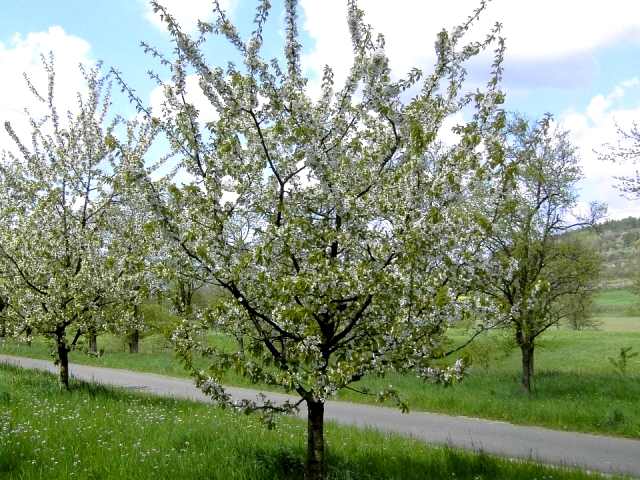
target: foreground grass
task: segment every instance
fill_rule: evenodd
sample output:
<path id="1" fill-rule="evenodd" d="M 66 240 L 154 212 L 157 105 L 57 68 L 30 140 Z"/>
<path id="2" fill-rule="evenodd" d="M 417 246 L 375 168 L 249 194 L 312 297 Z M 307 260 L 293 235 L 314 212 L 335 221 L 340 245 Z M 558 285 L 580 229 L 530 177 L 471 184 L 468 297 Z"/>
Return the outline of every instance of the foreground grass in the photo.
<path id="1" fill-rule="evenodd" d="M 0 478 L 25 480 L 45 478 L 120 479 L 124 478 L 149 479 L 167 478 L 186 479 L 301 479 L 305 441 L 305 424 L 299 420 L 283 417 L 275 430 L 267 430 L 254 418 L 196 403 L 148 397 L 86 384 L 75 384 L 72 393 L 60 392 L 52 375 L 0 366 Z M 603 478 L 575 471 L 546 468 L 535 464 L 517 462 L 445 448 L 430 447 L 405 438 L 328 424 L 327 431 L 329 477 L 333 479 L 533 479 L 558 480 Z"/>

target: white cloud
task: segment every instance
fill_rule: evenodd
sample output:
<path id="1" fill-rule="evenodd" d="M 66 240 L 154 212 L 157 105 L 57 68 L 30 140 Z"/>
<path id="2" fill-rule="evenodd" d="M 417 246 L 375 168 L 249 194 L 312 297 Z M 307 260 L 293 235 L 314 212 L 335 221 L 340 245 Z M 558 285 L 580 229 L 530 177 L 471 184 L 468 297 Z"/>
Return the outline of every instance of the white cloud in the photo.
<path id="1" fill-rule="evenodd" d="M 445 145 L 450 146 L 456 145 L 461 139 L 460 135 L 454 132 L 453 130 L 456 126 L 466 124 L 464 114 L 460 111 L 459 111 L 445 118 L 438 132 L 438 140 L 444 143 Z"/>
<path id="2" fill-rule="evenodd" d="M 503 34 L 507 39 L 507 59 L 521 65 L 522 61 L 533 62 L 579 55 L 622 38 L 640 38 L 640 2 L 633 0 L 588 1 L 576 0 L 540 0 L 533 2 L 506 0 L 493 0 L 469 38 L 477 38 L 485 34 L 496 20 L 504 23 Z M 403 74 L 414 66 L 429 67 L 433 61 L 434 43 L 437 32 L 444 28 L 450 29 L 464 20 L 478 4 L 478 0 L 458 0 L 454 2 L 414 0 L 396 0 L 391 8 L 387 0 L 361 0 L 360 5 L 366 12 L 365 20 L 373 26 L 375 31 L 385 35 L 392 68 L 398 74 Z M 325 64 L 335 67 L 337 80 L 343 79 L 351 61 L 351 50 L 346 18 L 346 3 L 342 0 L 301 0 L 305 18 L 304 29 L 315 42 L 314 48 L 304 56 L 305 67 L 320 73 Z"/>
<path id="3" fill-rule="evenodd" d="M 0 43 L 0 90 L 0 124 L 9 121 L 21 136 L 29 133 L 29 129 L 25 109 L 29 110 L 36 117 L 44 112 L 43 107 L 28 89 L 23 74 L 27 74 L 41 94 L 46 95 L 47 87 L 47 77 L 41 62 L 41 55 L 48 56 L 51 51 L 55 57 L 56 85 L 55 93 L 56 105 L 61 116 L 76 105 L 76 93 L 85 89 L 86 84 L 78 67 L 81 62 L 88 67 L 94 63 L 90 55 L 91 45 L 84 39 L 68 34 L 60 26 L 52 26 L 47 31 L 29 33 L 25 36 L 18 34 L 13 35 L 7 44 Z M 0 129 L 0 150 L 14 147 L 2 125 Z"/>
<path id="4" fill-rule="evenodd" d="M 563 127 L 569 130 L 573 142 L 578 147 L 584 174 L 586 178 L 581 184 L 581 203 L 592 201 L 603 201 L 609 204 L 609 217 L 614 218 L 623 218 L 631 215 L 636 216 L 640 215 L 640 202 L 623 198 L 615 188 L 616 181 L 614 177 L 630 174 L 633 167 L 629 164 L 616 164 L 599 160 L 599 153 L 605 153 L 608 145 L 615 145 L 619 138 L 618 129 L 629 130 L 634 121 L 640 121 L 640 104 L 633 107 L 624 107 L 625 97 L 631 89 L 640 90 L 640 82 L 636 78 L 619 83 L 608 95 L 595 95 L 583 112 L 569 111 L 559 117 L 559 121 Z"/>
<path id="5" fill-rule="evenodd" d="M 182 28 L 189 32 L 196 32 L 198 20 L 205 21 L 210 21 L 214 18 L 213 5 L 212 0 L 160 0 L 160 4 L 164 6 Z M 166 31 L 166 27 L 159 13 L 154 12 L 150 3 L 146 0 L 141 0 L 145 3 L 144 17 L 153 25 L 162 31 Z M 236 3 L 236 0 L 220 0 L 220 5 L 227 13 L 231 13 Z"/>
<path id="6" fill-rule="evenodd" d="M 507 38 L 506 71 L 508 80 L 510 68 L 514 71 L 510 81 L 523 85 L 568 86 L 584 80 L 594 66 L 594 50 L 623 40 L 640 42 L 640 2 L 633 0 L 611 0 L 606 2 L 571 0 L 540 0 L 536 2 L 518 2 L 511 0 L 493 0 L 481 20 L 470 33 L 469 40 L 478 39 L 488 32 L 492 24 L 499 20 L 504 26 L 502 33 Z M 603 151 L 603 145 L 617 141 L 617 125 L 626 129 L 634 119 L 640 121 L 640 104 L 635 108 L 624 107 L 625 93 L 640 86 L 638 78 L 622 82 L 608 94 L 595 96 L 584 111 L 568 111 L 558 120 L 572 131 L 572 138 L 579 148 L 586 180 L 581 183 L 581 204 L 594 200 L 607 201 L 611 218 L 640 214 L 639 203 L 623 199 L 614 187 L 614 176 L 628 173 L 629 166 L 608 164 L 599 160 L 594 150 Z M 365 21 L 372 25 L 375 32 L 384 34 L 391 67 L 396 75 L 402 75 L 415 65 L 429 71 L 434 59 L 434 42 L 438 31 L 443 28 L 450 29 L 464 20 L 478 4 L 477 0 L 459 0 L 454 2 L 413 0 L 396 0 L 391 8 L 386 0 L 360 0 L 360 6 L 365 10 Z M 304 29 L 315 44 L 303 57 L 303 65 L 308 72 L 320 75 L 325 64 L 334 68 L 337 85 L 344 79 L 351 64 L 352 53 L 346 18 L 346 3 L 342 0 L 301 0 L 304 17 Z M 317 89 L 317 80 L 311 83 L 312 91 Z"/>

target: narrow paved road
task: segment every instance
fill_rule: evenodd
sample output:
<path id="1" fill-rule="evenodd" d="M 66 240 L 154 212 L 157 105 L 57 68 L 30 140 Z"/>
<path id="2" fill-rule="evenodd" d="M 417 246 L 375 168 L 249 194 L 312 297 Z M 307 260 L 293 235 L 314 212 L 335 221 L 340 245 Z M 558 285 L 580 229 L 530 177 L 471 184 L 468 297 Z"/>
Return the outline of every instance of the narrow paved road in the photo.
<path id="1" fill-rule="evenodd" d="M 403 414 L 394 409 L 342 402 L 333 401 L 326 404 L 326 418 L 342 424 L 373 427 L 380 430 L 410 436 L 430 443 L 443 444 L 515 458 L 531 459 L 544 463 L 569 466 L 608 473 L 621 473 L 640 477 L 640 440 L 634 440 L 558 431 L 535 427 L 518 426 L 503 422 L 419 412 Z M 81 380 L 144 391 L 153 394 L 200 401 L 210 401 L 190 381 L 166 376 L 122 370 L 72 364 L 70 368 L 72 376 Z M 0 355 L 0 362 L 28 368 L 56 371 L 54 365 L 48 361 Z M 248 398 L 255 399 L 258 391 L 231 387 L 227 390 L 236 399 Z M 276 402 L 291 398 L 283 394 L 268 393 L 267 397 Z"/>

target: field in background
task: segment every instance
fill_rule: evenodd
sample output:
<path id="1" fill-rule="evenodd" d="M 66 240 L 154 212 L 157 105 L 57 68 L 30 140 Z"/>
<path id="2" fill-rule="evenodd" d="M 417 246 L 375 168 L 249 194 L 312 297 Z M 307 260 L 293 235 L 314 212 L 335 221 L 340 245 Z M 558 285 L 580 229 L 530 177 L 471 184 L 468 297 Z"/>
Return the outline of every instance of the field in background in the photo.
<path id="1" fill-rule="evenodd" d="M 520 356 L 509 335 L 496 332 L 474 343 L 467 351 L 473 363 L 468 375 L 462 383 L 448 388 L 427 384 L 411 376 L 389 375 L 383 378 L 367 378 L 356 385 L 374 392 L 391 384 L 400 391 L 412 409 L 497 419 L 523 424 L 540 425 L 558 429 L 592 432 L 640 438 L 640 410 L 637 403 L 640 398 L 640 357 L 630 359 L 624 375 L 616 369 L 608 358 L 616 360 L 621 347 L 630 347 L 640 352 L 640 317 L 636 315 L 636 298 L 630 290 L 607 290 L 598 295 L 595 302 L 596 318 L 602 322 L 598 330 L 573 331 L 563 327 L 551 330 L 540 339 L 536 354 L 535 394 L 530 397 L 523 393 L 518 384 Z M 146 337 L 141 341 L 141 353 L 134 355 L 125 352 L 125 342 L 120 338 L 104 335 L 99 337 L 99 347 L 105 350 L 105 356 L 95 357 L 74 351 L 70 357 L 73 362 L 146 371 L 176 376 L 186 375 L 164 338 L 158 335 Z M 49 359 L 49 346 L 42 340 L 36 340 L 31 347 L 8 342 L 0 348 L 0 352 Z M 339 394 L 339 398 L 359 402 L 375 402 L 375 397 L 346 391 Z M 247 380 L 230 372 L 224 380 L 227 384 L 248 385 Z M 453 331 L 452 342 L 462 341 L 465 332 Z M 223 337 L 212 335 L 212 340 L 220 344 L 230 342 Z"/>
<path id="2" fill-rule="evenodd" d="M 74 384 L 73 392 L 61 392 L 52 375 L 0 365 L 0 478 L 27 480 L 45 478 L 121 479 L 125 478 L 148 479 L 168 478 L 185 479 L 296 479 L 302 476 L 306 436 L 305 422 L 291 418 L 282 418 L 275 430 L 268 430 L 253 417 L 190 402 L 156 398 L 84 384 Z M 601 479 L 601 476 L 464 452 L 447 448 L 430 447 L 422 443 L 397 436 L 338 426 L 330 422 L 326 427 L 329 478 L 334 480 L 361 479 L 416 479 L 433 478 L 469 480 L 529 479 L 562 480 Z"/>

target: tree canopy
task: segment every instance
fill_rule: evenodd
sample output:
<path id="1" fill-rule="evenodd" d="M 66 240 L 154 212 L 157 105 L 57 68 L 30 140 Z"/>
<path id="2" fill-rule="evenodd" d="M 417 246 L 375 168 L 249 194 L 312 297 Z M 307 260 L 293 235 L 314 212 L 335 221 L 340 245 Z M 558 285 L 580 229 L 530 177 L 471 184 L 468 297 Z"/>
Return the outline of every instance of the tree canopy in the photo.
<path id="1" fill-rule="evenodd" d="M 491 296 L 507 316 L 507 320 L 514 331 L 516 342 L 522 351 L 522 384 L 525 390 L 531 391 L 534 369 L 534 352 L 536 338 L 550 328 L 575 313 L 575 302 L 585 302 L 595 288 L 600 265 L 598 254 L 578 240 L 561 234 L 579 226 L 592 225 L 604 215 L 604 206 L 593 203 L 588 217 L 580 218 L 575 215 L 576 199 L 576 183 L 583 178 L 575 148 L 568 139 L 568 134 L 553 123 L 551 117 L 547 116 L 535 123 L 517 116 L 512 119 L 505 133 L 507 153 L 516 169 L 513 185 L 503 193 L 505 209 L 502 216 L 492 226 L 489 236 L 489 254 L 495 267 L 487 281 L 482 284 L 481 290 Z"/>
<path id="2" fill-rule="evenodd" d="M 323 412 L 325 399 L 367 375 L 405 370 L 435 381 L 451 381 L 461 374 L 462 364 L 440 369 L 433 361 L 447 354 L 441 339 L 447 327 L 471 311 L 496 310 L 473 287 L 486 262 L 482 246 L 487 227 L 500 210 L 500 193 L 512 172 L 505 157 L 500 135 L 505 123 L 499 84 L 504 46 L 497 26 L 483 41 L 464 43 L 464 35 L 482 11 L 478 9 L 463 25 L 437 35 L 435 69 L 427 75 L 416 68 L 401 80 L 392 78 L 382 36 L 376 36 L 353 0 L 347 6 L 354 62 L 344 85 L 336 85 L 331 67 L 325 67 L 319 98 L 311 98 L 301 66 L 296 1 L 286 1 L 284 63 L 261 58 L 262 32 L 270 10 L 269 1 L 258 2 L 253 33 L 245 41 L 216 1 L 217 22 L 200 24 L 200 35 L 191 39 L 160 4 L 152 1 L 175 41 L 173 59 L 151 47 L 145 48 L 171 69 L 171 81 L 163 84 L 165 98 L 160 115 L 137 103 L 151 124 L 163 130 L 173 149 L 181 181 L 168 177 L 153 181 L 139 156 L 130 158 L 130 169 L 138 168 L 137 183 L 144 185 L 148 207 L 157 214 L 158 226 L 186 260 L 177 276 L 190 276 L 224 291 L 215 307 L 194 322 L 186 321 L 172 337 L 202 389 L 221 403 L 232 403 L 219 381 L 229 367 L 253 381 L 279 386 L 297 393 L 307 409 L 309 420 L 308 478 L 320 478 L 323 467 Z M 466 62 L 489 46 L 495 51 L 489 80 L 483 90 L 465 90 Z M 242 65 L 228 63 L 225 68 L 207 63 L 204 44 L 210 33 L 225 36 L 242 57 Z M 216 112 L 215 121 L 201 122 L 197 106 L 187 102 L 186 78 L 197 74 L 199 85 Z M 441 141 L 444 120 L 465 109 L 471 120 L 456 127 L 458 141 L 449 146 Z M 209 328 L 241 339 L 231 352 L 201 339 Z M 246 401 L 241 406 L 269 412 L 291 408 Z M 190 363 L 195 351 L 208 357 L 210 366 L 203 370 Z M 399 398 L 393 389 L 379 393 L 381 398 Z"/>
<path id="3" fill-rule="evenodd" d="M 101 75 L 100 66 L 83 71 L 87 89 L 79 94 L 75 109 L 61 115 L 55 105 L 55 71 L 53 57 L 42 60 L 49 81 L 44 93 L 27 79 L 32 94 L 46 106 L 47 113 L 43 118 L 31 119 L 31 143 L 23 141 L 8 122 L 5 127 L 18 149 L 5 152 L 0 167 L 0 257 L 1 287 L 8 301 L 5 317 L 13 333 L 41 334 L 53 340 L 62 384 L 68 388 L 68 353 L 83 333 L 104 329 L 118 318 L 127 317 L 131 305 L 127 300 L 135 298 L 134 292 L 140 287 L 140 256 L 131 247 L 133 241 L 118 229 L 122 224 L 119 155 L 114 137 L 116 128 L 123 123 L 119 117 L 109 118 L 110 95 L 109 77 Z M 153 137 L 145 127 L 141 127 L 135 142 L 143 150 Z M 127 145 L 133 145 L 135 125 L 129 125 Z"/>

